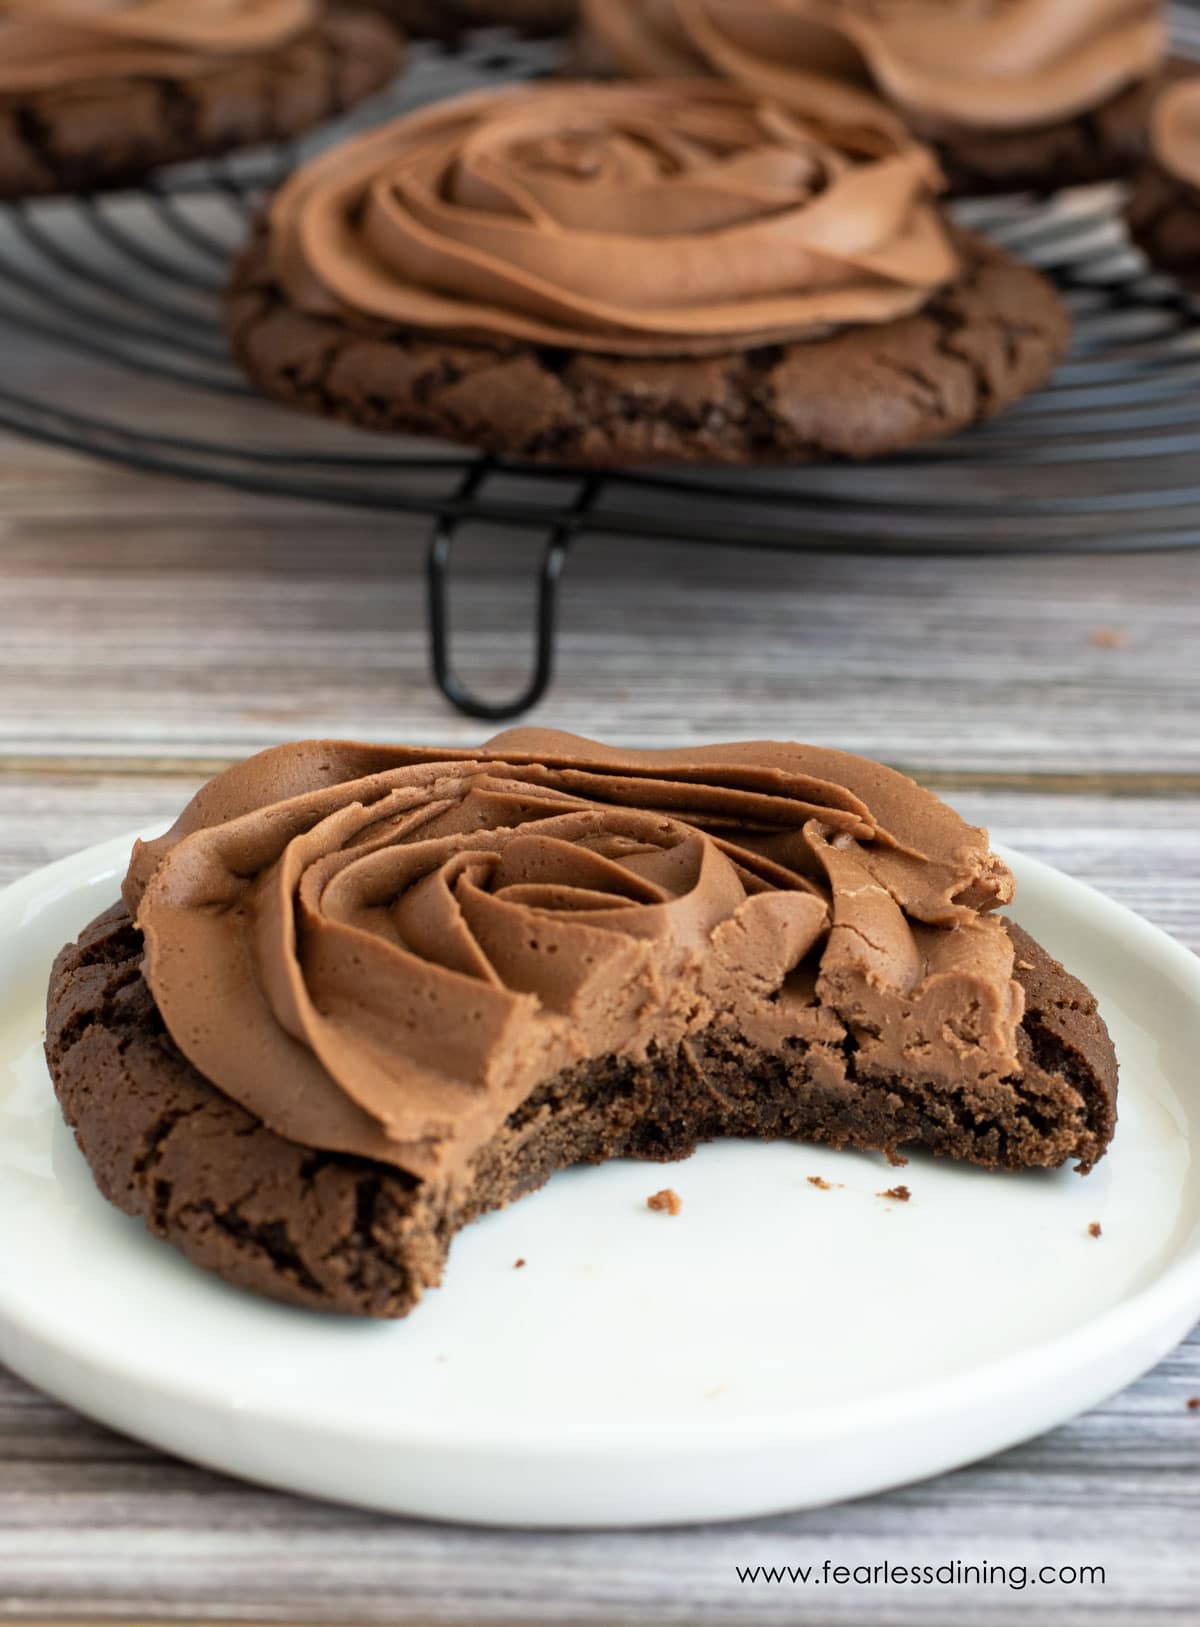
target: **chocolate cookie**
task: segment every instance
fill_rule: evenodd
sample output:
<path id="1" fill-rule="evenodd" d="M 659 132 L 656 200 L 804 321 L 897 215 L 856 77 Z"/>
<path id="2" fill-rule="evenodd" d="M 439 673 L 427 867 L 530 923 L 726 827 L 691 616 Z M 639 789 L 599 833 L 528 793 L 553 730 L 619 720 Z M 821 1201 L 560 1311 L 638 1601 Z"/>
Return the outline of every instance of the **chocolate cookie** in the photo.
<path id="1" fill-rule="evenodd" d="M 280 402 L 382 431 L 434 436 L 529 460 L 595 467 L 661 462 L 750 465 L 878 456 L 979 423 L 1042 384 L 1065 351 L 1069 319 L 1052 285 L 984 239 L 947 228 L 928 196 L 936 172 L 923 150 L 875 131 L 863 136 L 787 125 L 730 86 L 561 85 L 466 99 L 388 126 L 302 170 L 280 194 L 235 268 L 227 300 L 227 327 L 236 357 L 257 387 Z M 488 160 L 512 190 L 500 208 L 456 156 L 460 139 L 485 152 L 494 128 L 498 145 Z M 650 137 L 630 138 L 629 129 L 687 130 L 691 139 L 683 165 L 668 134 L 657 172 Z M 537 137 L 517 148 L 504 145 L 526 118 L 539 120 Z M 396 164 L 403 184 L 370 191 Z M 355 224 L 334 234 L 335 209 Z"/>
<path id="2" fill-rule="evenodd" d="M 1155 266 L 1174 275 L 1189 289 L 1200 293 L 1200 75 L 1193 71 L 1190 77 L 1175 82 L 1156 99 L 1150 122 L 1150 151 L 1132 189 L 1128 210 L 1129 227 L 1135 240 Z"/>
<path id="3" fill-rule="evenodd" d="M 1050 124 L 1015 131 L 950 132 L 914 117 L 913 130 L 936 147 L 955 196 L 982 195 L 1019 191 L 1047 194 L 1069 186 L 1132 178 L 1145 164 L 1149 149 L 1148 127 L 1156 101 L 1177 82 L 1196 77 L 1196 63 L 1173 57 L 1151 76 L 1140 80 L 1088 112 Z"/>
<path id="4" fill-rule="evenodd" d="M 316 317 L 291 306 L 272 273 L 266 236 L 262 231 L 237 265 L 227 300 L 227 327 L 236 357 L 257 388 L 281 403 L 379 431 L 437 437 L 532 461 L 591 467 L 662 463 L 758 466 L 833 458 L 870 459 L 949 434 L 990 418 L 1044 383 L 1067 349 L 1070 325 L 1063 304 L 1047 280 L 976 234 L 954 234 L 963 259 L 963 279 L 934 298 L 924 312 L 880 328 L 858 328 L 822 339 L 715 357 L 641 360 L 590 354 L 569 355 L 532 345 L 460 345 L 365 320 Z"/>
<path id="5" fill-rule="evenodd" d="M 383 88 L 402 67 L 401 38 L 379 15 L 349 10 L 331 14 L 315 10 L 312 21 L 268 49 L 206 53 L 199 69 L 191 48 L 144 47 L 100 40 L 92 57 L 58 55 L 48 17 L 10 26 L 47 31 L 47 58 L 17 68 L 0 58 L 0 200 L 95 191 L 133 185 L 161 166 L 298 135 Z M 100 35 L 108 24 L 99 18 L 86 26 Z"/>
<path id="6" fill-rule="evenodd" d="M 961 195 L 1029 190 L 1046 193 L 1068 186 L 1128 177 L 1143 154 L 1146 113 L 1166 52 L 1165 5 L 1153 0 L 1037 0 L 1005 10 L 1005 0 L 893 0 L 886 8 L 865 0 L 763 0 L 750 11 L 694 0 L 583 0 L 585 27 L 579 61 L 641 77 L 708 73 L 791 107 L 810 108 L 818 96 L 834 118 L 878 117 L 871 106 L 878 101 L 939 153 L 954 193 Z"/>
<path id="7" fill-rule="evenodd" d="M 452 40 L 471 30 L 485 27 L 506 26 L 531 35 L 553 34 L 568 29 L 577 18 L 577 0 L 365 0 L 412 36 Z"/>
<path id="8" fill-rule="evenodd" d="M 370 1315 L 403 1316 L 438 1278 L 453 1234 L 475 1216 L 522 1196 L 565 1165 L 620 1156 L 672 1160 L 719 1136 L 799 1138 L 888 1153 L 914 1144 L 994 1170 L 1095 1164 L 1115 1130 L 1117 1063 L 1089 992 L 995 910 L 1012 896 L 1013 880 L 980 831 L 894 770 L 826 749 L 759 742 L 658 753 L 625 752 L 548 731 L 515 730 L 473 752 L 316 741 L 265 752 L 209 782 L 166 836 L 135 848 L 119 905 L 58 956 L 49 987 L 46 1053 L 60 1102 L 103 1194 L 198 1263 L 243 1286 L 304 1305 Z"/>
<path id="9" fill-rule="evenodd" d="M 935 121 L 909 115 L 915 133 L 935 147 L 946 173 L 951 194 L 960 197 L 994 195 L 1026 190 L 1044 196 L 1068 187 L 1123 179 L 1132 175 L 1145 156 L 1146 120 L 1160 76 L 1131 86 L 1092 109 L 1070 118 L 1014 130 L 951 130 Z"/>
<path id="10" fill-rule="evenodd" d="M 280 1137 L 220 1093 L 182 1056 L 167 1033 L 141 973 L 142 943 L 122 905 L 102 916 L 57 958 L 50 989 L 47 1055 L 62 1109 L 103 1195 L 197 1264 L 248 1290 L 310 1308 L 373 1317 L 403 1317 L 440 1278 L 453 1236 L 468 1221 L 540 1186 L 560 1167 L 624 1156 L 666 1161 L 686 1157 L 702 1142 L 726 1135 L 772 1139 L 794 1136 L 839 1147 L 890 1148 L 919 1145 L 995 1169 L 1097 1157 L 1113 1132 L 1117 1067 L 1092 995 L 1017 927 L 1009 925 L 1027 1005 L 1020 1041 L 1024 1078 L 1001 1115 L 981 1126 L 964 1093 L 946 1099 L 905 1078 L 868 1093 L 853 1089 L 853 1051 L 840 1050 L 831 1076 L 827 1057 L 769 1055 L 726 1035 L 703 1036 L 686 1054 L 639 1065 L 610 1058 L 560 1076 L 536 1093 L 482 1152 L 471 1197 L 447 1210 L 402 1171 L 351 1156 L 315 1153 Z"/>

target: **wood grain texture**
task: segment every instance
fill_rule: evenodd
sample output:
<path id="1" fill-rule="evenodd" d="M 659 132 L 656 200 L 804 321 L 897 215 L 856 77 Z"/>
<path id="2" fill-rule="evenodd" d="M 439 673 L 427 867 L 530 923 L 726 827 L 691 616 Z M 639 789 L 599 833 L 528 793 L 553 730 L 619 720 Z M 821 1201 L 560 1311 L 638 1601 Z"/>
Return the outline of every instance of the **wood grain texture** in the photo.
<path id="1" fill-rule="evenodd" d="M 582 545 L 566 571 L 559 683 L 532 720 L 645 745 L 761 734 L 836 745 L 925 769 L 1005 773 L 1200 772 L 1200 553 L 1069 560 L 911 560 L 789 555 L 599 540 Z M 173 483 L 0 442 L 0 567 L 7 637 L 0 644 L 0 754 L 227 757 L 303 733 L 473 743 L 488 731 L 451 713 L 427 680 L 422 527 Z M 522 684 L 529 626 L 529 547 L 512 540 L 465 538 L 457 609 L 465 669 L 485 693 L 508 695 Z M 1099 629 L 1117 629 L 1126 642 L 1115 647 L 1090 641 Z"/>
<path id="2" fill-rule="evenodd" d="M 240 1486 L 113 1435 L 0 1374 L 0 1619 L 439 1623 L 494 1627 L 534 1624 L 948 1624 L 1194 1623 L 1200 1611 L 1200 1415 L 1185 1406 L 1200 1390 L 1200 1333 L 1139 1384 L 1063 1428 L 974 1468 L 854 1505 L 723 1528 L 595 1535 L 479 1532 L 359 1514 Z M 1089 881 L 1200 949 L 1200 553 L 1079 560 L 875 560 L 835 554 L 807 557 L 594 540 L 579 548 L 566 573 L 559 683 L 535 720 L 638 745 L 763 735 L 810 739 L 881 757 L 919 772 L 995 836 Z M 207 771 L 278 739 L 319 734 L 471 744 L 488 731 L 451 713 L 427 682 L 422 526 L 152 479 L 0 436 L 0 881 L 117 832 L 170 819 Z M 465 537 L 457 609 L 469 676 L 502 695 L 521 683 L 529 612 L 529 550 L 509 537 Z M 1104 1564 L 1106 1586 L 1055 1590 L 744 1587 L 736 1564 L 847 1564 L 913 1561 Z M 96 380 L 31 342 L 5 351 L 6 383 L 87 397 Z M 188 397 L 188 419 L 162 391 L 162 429 L 239 438 L 251 410 L 234 399 Z M 307 427 L 279 417 L 280 444 L 304 445 Z"/>
<path id="3" fill-rule="evenodd" d="M 733 1526 L 606 1534 L 483 1532 L 379 1517 L 260 1492 L 164 1459 L 75 1419 L 12 1380 L 0 1380 L 0 1569 L 7 1613 L 119 1617 L 138 1614 L 222 1620 L 491 1624 L 744 1622 L 955 1623 L 971 1612 L 988 1621 L 1190 1623 L 1200 1591 L 1200 1559 L 1193 1539 L 1200 1507 L 1196 1468 L 1200 1422 L 1185 1404 L 1200 1376 L 1200 1341 L 1193 1340 L 1149 1378 L 1068 1426 L 974 1468 L 852 1505 Z M 912 1589 L 743 1586 L 736 1565 L 820 1563 L 825 1558 L 847 1565 L 883 1563 L 1102 1564 L 1105 1585 L 1024 1593 L 1003 1589 Z"/>

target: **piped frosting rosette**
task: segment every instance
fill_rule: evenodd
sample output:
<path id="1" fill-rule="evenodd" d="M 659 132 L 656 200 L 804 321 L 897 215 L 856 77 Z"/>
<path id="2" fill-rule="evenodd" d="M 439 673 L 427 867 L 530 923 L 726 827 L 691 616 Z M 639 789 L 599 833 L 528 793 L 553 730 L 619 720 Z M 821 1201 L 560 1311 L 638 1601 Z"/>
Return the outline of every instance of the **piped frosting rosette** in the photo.
<path id="1" fill-rule="evenodd" d="M 852 1033 L 859 1077 L 910 1070 L 955 1084 L 1015 1077 L 1022 1001 L 1005 926 L 987 911 L 1011 897 L 1011 878 L 980 832 L 900 774 L 836 751 L 761 743 L 656 753 L 621 752 L 554 732 L 521 730 L 472 753 L 311 742 L 267 752 L 211 781 L 165 837 L 135 849 L 124 893 L 145 939 L 144 975 L 174 1043 L 212 1083 L 281 1135 L 317 1149 L 362 1155 L 447 1184 L 468 1180 L 473 1156 L 539 1084 L 595 1057 L 669 1054 L 701 1031 L 731 1031 L 766 1046 L 841 1044 Z"/>
<path id="2" fill-rule="evenodd" d="M 154 76 L 177 79 L 205 73 L 216 63 L 279 48 L 311 27 L 319 15 L 315 0 L 0 0 L 0 95 L 39 92 L 127 77 Z"/>
<path id="3" fill-rule="evenodd" d="M 714 354 L 811 337 L 848 324 L 889 322 L 919 310 L 958 270 L 933 198 L 941 179 L 928 151 L 880 125 L 835 126 L 766 106 L 733 86 L 690 84 L 548 85 L 482 93 L 412 114 L 331 150 L 297 172 L 277 194 L 269 214 L 273 271 L 292 305 L 314 315 L 352 316 L 472 341 L 512 341 L 629 356 Z"/>
<path id="4" fill-rule="evenodd" d="M 590 27 L 626 71 L 641 78 L 673 73 L 711 73 L 788 107 L 810 108 L 814 95 L 839 96 L 843 116 L 866 115 L 876 95 L 928 126 L 1014 130 L 1053 124 L 1099 107 L 1126 87 L 1154 73 L 1166 51 L 1165 7 L 1160 0 L 583 0 Z"/>

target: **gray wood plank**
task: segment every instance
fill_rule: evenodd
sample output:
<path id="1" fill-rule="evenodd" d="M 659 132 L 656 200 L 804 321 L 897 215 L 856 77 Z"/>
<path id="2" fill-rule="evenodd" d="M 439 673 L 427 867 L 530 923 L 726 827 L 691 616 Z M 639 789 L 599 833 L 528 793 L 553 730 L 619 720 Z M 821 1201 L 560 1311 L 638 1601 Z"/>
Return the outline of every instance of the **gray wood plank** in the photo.
<path id="1" fill-rule="evenodd" d="M 36 1456 L 15 1452 L 8 1444 L 14 1413 L 43 1410 L 10 1381 L 0 1385 L 0 1566 L 9 1608 L 106 1615 L 148 1611 L 170 1618 L 469 1623 L 826 1622 L 957 1622 L 968 1610 L 989 1621 L 1189 1621 L 1200 1596 L 1200 1560 L 1194 1540 L 1200 1496 L 1195 1469 L 1200 1423 L 1184 1404 L 1200 1370 L 1200 1345 L 1195 1341 L 1164 1368 L 1108 1407 L 979 1467 L 852 1505 L 725 1527 L 605 1534 L 485 1532 L 380 1517 L 276 1496 L 108 1444 L 91 1428 L 71 1430 L 71 1459 L 33 1442 Z M 1105 1585 L 1024 1592 L 1002 1586 L 929 1588 L 756 1586 L 738 1583 L 736 1566 L 815 1564 L 827 1558 L 842 1565 L 963 1562 L 1027 1567 L 1098 1564 L 1105 1568 Z"/>
<path id="2" fill-rule="evenodd" d="M 567 569 L 559 681 L 533 720 L 641 745 L 757 735 L 802 738 L 944 771 L 1200 773 L 1200 553 L 1080 560 L 898 560 L 684 548 L 633 541 L 584 543 Z M 488 731 L 452 713 L 427 681 L 421 526 L 149 479 L 0 439 L 0 593 L 7 636 L 0 644 L 0 754 L 225 757 L 305 733 L 471 743 Z M 467 540 L 458 602 L 464 668 L 486 693 L 508 695 L 522 683 L 529 634 L 529 548 L 497 536 Z M 1097 645 L 1092 635 L 1115 628 L 1123 642 Z"/>

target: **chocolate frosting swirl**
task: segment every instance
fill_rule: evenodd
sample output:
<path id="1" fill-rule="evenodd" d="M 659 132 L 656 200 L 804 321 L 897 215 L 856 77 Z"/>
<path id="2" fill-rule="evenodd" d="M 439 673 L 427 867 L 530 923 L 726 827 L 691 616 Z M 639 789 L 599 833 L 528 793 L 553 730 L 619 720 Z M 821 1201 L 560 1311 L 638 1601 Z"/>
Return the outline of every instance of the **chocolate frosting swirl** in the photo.
<path id="1" fill-rule="evenodd" d="M 1161 93 L 1156 100 L 1151 119 L 1151 139 L 1155 156 L 1165 169 L 1183 183 L 1200 190 L 1200 74 L 1178 82 Z"/>
<path id="2" fill-rule="evenodd" d="M 183 78 L 205 73 L 222 60 L 277 48 L 310 27 L 318 15 L 316 0 L 0 0 L 0 95 L 60 89 L 125 77 L 148 76 Z"/>
<path id="3" fill-rule="evenodd" d="M 832 750 L 762 742 L 653 753 L 620 751 L 551 731 L 513 730 L 474 752 L 313 741 L 268 751 L 210 781 L 164 838 L 135 848 L 124 891 L 145 940 L 144 974 L 175 1044 L 219 1088 L 280 1134 L 311 1148 L 360 1154 L 449 1185 L 468 1178 L 472 1156 L 539 1084 L 576 1063 L 612 1054 L 638 1058 L 715 1025 L 776 1047 L 792 1036 L 831 1045 L 854 1033 L 859 1077 L 907 1071 L 957 1084 L 1016 1076 L 1022 999 L 1003 922 L 985 912 L 1011 897 L 1011 878 L 978 831 L 898 772 Z"/>
<path id="4" fill-rule="evenodd" d="M 748 0 L 583 0 L 591 28 L 628 72 L 640 77 L 670 72 L 710 72 L 788 107 L 811 107 L 815 82 L 838 87 L 844 113 L 869 108 L 871 87 L 927 129 L 930 125 L 1015 130 L 1052 123 L 1092 110 L 1156 69 L 1165 55 L 1166 33 L 1162 0 Z"/>
<path id="5" fill-rule="evenodd" d="M 627 355 L 702 354 L 797 339 L 843 324 L 886 322 L 917 310 L 956 273 L 957 264 L 930 196 L 941 180 L 926 151 L 879 128 L 838 133 L 757 103 L 737 88 L 699 83 L 674 85 L 557 84 L 476 94 L 409 115 L 328 152 L 301 169 L 277 194 L 270 214 L 273 269 L 293 305 L 318 315 L 356 314 L 465 339 L 512 340 Z"/>

